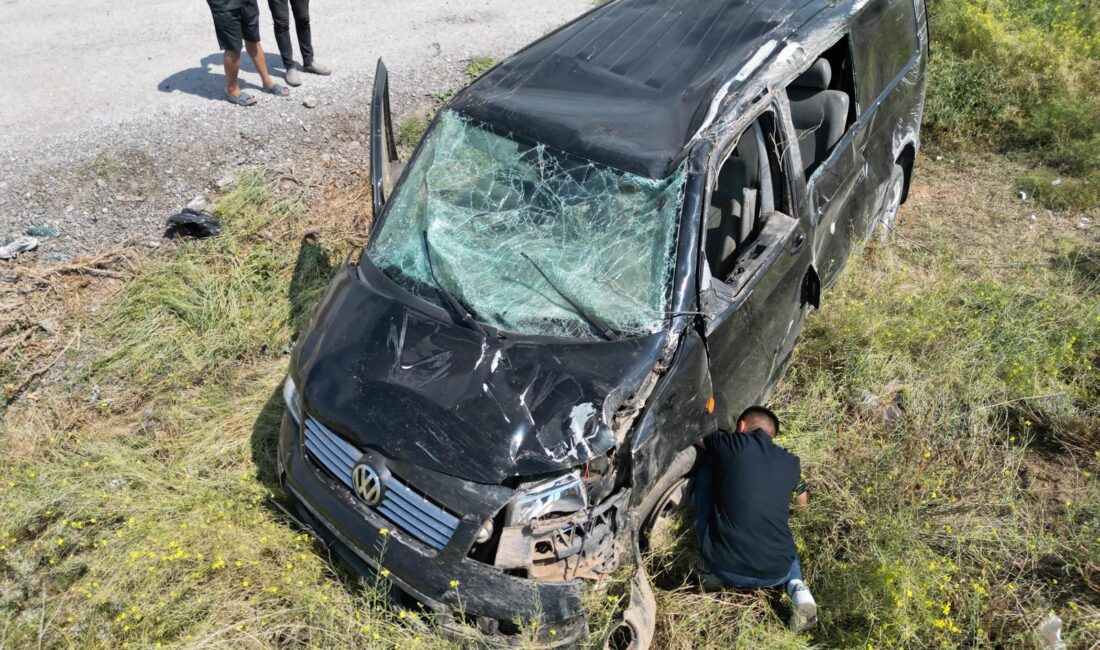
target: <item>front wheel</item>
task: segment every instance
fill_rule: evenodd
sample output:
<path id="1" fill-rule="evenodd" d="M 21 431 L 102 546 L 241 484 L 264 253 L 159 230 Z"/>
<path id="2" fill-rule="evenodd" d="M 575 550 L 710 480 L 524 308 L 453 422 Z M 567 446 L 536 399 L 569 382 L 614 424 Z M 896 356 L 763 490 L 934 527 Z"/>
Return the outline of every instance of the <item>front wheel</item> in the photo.
<path id="1" fill-rule="evenodd" d="M 691 495 L 688 477 L 682 477 L 677 480 L 661 497 L 647 518 L 644 525 L 646 546 L 650 549 L 662 548 L 671 542 L 675 535 L 675 530 L 673 526 L 673 517 L 675 513 L 688 503 Z"/>
<path id="2" fill-rule="evenodd" d="M 886 240 L 892 233 L 904 193 L 905 173 L 901 165 L 895 163 L 887 186 L 886 195 L 882 208 L 876 221 L 876 226 L 880 240 Z"/>

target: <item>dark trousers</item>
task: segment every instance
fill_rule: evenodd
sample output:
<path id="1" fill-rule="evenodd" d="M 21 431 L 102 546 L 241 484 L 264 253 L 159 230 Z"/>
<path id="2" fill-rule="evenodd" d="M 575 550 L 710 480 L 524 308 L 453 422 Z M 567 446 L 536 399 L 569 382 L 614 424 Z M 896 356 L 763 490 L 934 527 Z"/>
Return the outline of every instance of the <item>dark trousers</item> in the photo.
<path id="1" fill-rule="evenodd" d="M 312 64 L 314 55 L 311 40 L 309 12 L 309 0 L 267 0 L 273 19 L 275 36 L 285 68 L 293 64 L 293 48 L 290 33 L 290 14 L 293 13 L 296 32 L 304 66 Z"/>

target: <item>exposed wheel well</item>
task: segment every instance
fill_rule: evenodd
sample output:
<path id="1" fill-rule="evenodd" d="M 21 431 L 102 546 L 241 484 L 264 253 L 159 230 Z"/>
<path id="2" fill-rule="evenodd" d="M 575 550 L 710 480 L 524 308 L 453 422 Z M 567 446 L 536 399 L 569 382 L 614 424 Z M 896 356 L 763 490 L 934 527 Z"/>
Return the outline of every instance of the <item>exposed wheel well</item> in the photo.
<path id="1" fill-rule="evenodd" d="M 907 143 L 899 155 L 896 161 L 904 170 L 904 184 L 901 203 L 905 203 L 908 196 L 914 163 L 915 157 L 915 148 L 913 143 Z"/>

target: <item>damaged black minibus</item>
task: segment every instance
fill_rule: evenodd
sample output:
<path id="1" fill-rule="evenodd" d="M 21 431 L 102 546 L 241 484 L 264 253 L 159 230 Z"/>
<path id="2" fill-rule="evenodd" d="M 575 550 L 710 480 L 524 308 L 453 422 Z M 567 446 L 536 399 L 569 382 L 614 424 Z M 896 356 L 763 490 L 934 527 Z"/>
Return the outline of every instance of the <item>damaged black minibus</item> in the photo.
<path id="1" fill-rule="evenodd" d="M 632 543 L 664 510 L 693 463 L 692 443 L 766 397 L 785 371 L 806 316 L 854 249 L 877 229 L 889 229 L 908 190 L 923 108 L 928 41 L 924 0 L 612 0 L 539 40 L 484 74 L 443 106 L 407 164 L 398 161 L 390 121 L 386 68 L 379 62 L 371 114 L 375 219 L 361 258 L 339 271 L 293 354 L 278 452 L 279 475 L 298 518 L 358 572 L 384 567 L 400 591 L 462 626 L 495 635 L 514 635 L 533 621 L 546 644 L 572 644 L 586 632 L 582 580 L 608 574 L 628 560 Z"/>

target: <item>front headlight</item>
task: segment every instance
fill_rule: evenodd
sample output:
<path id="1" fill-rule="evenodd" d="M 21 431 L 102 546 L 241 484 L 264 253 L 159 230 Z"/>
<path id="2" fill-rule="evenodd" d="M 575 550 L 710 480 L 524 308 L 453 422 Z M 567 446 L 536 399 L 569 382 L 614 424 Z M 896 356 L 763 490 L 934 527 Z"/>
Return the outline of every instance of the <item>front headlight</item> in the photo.
<path id="1" fill-rule="evenodd" d="M 524 525 L 541 517 L 552 514 L 561 515 L 579 512 L 587 507 L 587 496 L 578 470 L 569 474 L 526 486 L 521 486 L 521 494 L 509 506 L 505 516 L 507 526 Z"/>
<path id="2" fill-rule="evenodd" d="M 302 420 L 302 414 L 300 397 L 296 386 L 292 378 L 288 376 L 284 384 L 283 391 L 283 395 L 284 401 L 290 414 L 297 424 L 301 424 Z"/>

